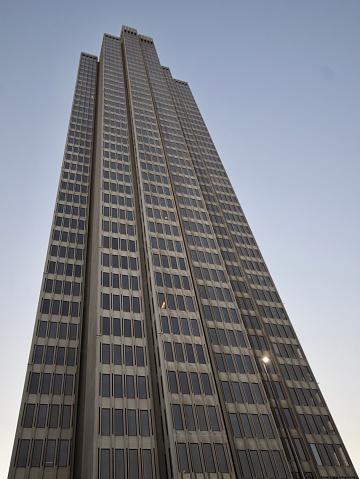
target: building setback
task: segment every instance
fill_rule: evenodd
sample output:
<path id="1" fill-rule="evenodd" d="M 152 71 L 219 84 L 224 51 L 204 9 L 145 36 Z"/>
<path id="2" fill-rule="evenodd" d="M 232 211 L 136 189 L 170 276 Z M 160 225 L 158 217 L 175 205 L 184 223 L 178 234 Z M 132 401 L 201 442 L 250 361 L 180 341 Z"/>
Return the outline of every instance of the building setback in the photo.
<path id="1" fill-rule="evenodd" d="M 152 39 L 138 34 L 133 28 L 123 27 L 120 38 L 105 34 L 99 61 L 96 56 L 81 53 L 80 61 L 36 321 L 8 479 L 55 479 L 275 478 L 356 478 L 357 476 L 276 289 L 187 83 L 172 78 L 170 70 L 161 66 Z"/>

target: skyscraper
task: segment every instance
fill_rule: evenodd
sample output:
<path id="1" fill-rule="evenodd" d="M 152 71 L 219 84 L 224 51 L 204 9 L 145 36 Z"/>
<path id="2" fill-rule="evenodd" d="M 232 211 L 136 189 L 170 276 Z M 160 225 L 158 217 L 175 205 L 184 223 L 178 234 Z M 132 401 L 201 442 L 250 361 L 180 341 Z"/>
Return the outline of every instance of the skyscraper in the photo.
<path id="1" fill-rule="evenodd" d="M 94 55 L 81 55 L 40 298 L 10 469 L 9 478 L 139 479 L 192 478 L 353 478 L 357 476 L 329 412 L 189 88 L 185 82 L 173 79 L 169 69 L 160 65 L 152 39 L 138 34 L 134 29 L 123 27 L 120 38 L 105 34 L 99 61 Z"/>

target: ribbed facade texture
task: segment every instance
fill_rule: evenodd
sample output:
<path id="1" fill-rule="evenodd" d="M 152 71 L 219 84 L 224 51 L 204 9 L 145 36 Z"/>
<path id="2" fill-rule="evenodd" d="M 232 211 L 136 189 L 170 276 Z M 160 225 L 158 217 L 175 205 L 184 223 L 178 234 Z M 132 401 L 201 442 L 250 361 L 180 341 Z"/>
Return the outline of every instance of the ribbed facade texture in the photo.
<path id="1" fill-rule="evenodd" d="M 81 54 L 78 73 L 36 321 L 8 479 L 52 479 L 279 478 L 353 478 L 357 476 L 267 268 L 189 88 L 186 82 L 173 79 L 169 69 L 161 66 L 152 39 L 138 34 L 134 29 L 123 27 L 120 38 L 105 34 L 99 61 L 94 55 Z"/>

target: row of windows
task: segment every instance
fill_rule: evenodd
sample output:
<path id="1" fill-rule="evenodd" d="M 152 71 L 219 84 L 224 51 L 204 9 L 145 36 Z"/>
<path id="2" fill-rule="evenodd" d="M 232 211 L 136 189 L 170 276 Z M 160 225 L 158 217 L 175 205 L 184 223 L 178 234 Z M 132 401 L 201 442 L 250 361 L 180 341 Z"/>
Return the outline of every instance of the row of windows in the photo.
<path id="1" fill-rule="evenodd" d="M 103 335 L 109 335 L 129 337 L 141 338 L 143 337 L 142 324 L 141 320 L 136 320 L 115 318 L 103 317 L 101 323 L 101 331 Z"/>
<path id="2" fill-rule="evenodd" d="M 78 183 L 73 183 L 69 181 L 62 181 L 60 186 L 62 190 L 74 191 L 78 193 L 87 193 L 88 189 L 87 185 L 81 185 Z M 86 156 L 90 156 L 90 150 L 85 150 L 81 148 L 80 149 L 76 147 L 68 146 L 68 151 L 80 152 L 80 154 L 86 154 Z"/>
<path id="3" fill-rule="evenodd" d="M 68 215 L 72 215 L 76 216 L 85 217 L 87 213 L 86 208 L 74 206 L 72 206 L 69 204 L 63 204 L 59 203 L 57 206 L 57 212 L 59 213 L 63 213 Z M 85 196 L 84 199 L 86 199 Z"/>
<path id="4" fill-rule="evenodd" d="M 247 355 L 242 355 L 234 354 L 235 362 L 234 361 L 232 355 L 230 354 L 215 353 L 216 363 L 217 363 L 218 371 L 223 372 L 229 372 L 233 373 L 238 372 L 243 374 L 246 373 L 251 374 L 255 374 L 253 363 L 251 357 Z"/>
<path id="5" fill-rule="evenodd" d="M 329 416 L 325 416 L 308 414 L 305 415 L 300 413 L 299 418 L 304 430 L 306 434 L 336 434 Z M 293 423 L 289 427 L 296 427 Z"/>
<path id="6" fill-rule="evenodd" d="M 141 313 L 141 301 L 139 297 L 133 297 L 122 295 L 111 294 L 105 293 L 101 293 L 101 306 L 104 310 L 108 310 L 129 312 L 131 311 L 135 313 Z"/>
<path id="7" fill-rule="evenodd" d="M 56 245 L 52 245 L 50 249 L 50 255 L 53 256 L 58 256 L 61 258 L 77 259 L 82 260 L 83 258 L 83 250 L 79 248 L 73 248 L 64 246 Z M 70 272 L 66 271 L 66 276 L 72 276 L 71 267 L 70 265 L 69 267 L 69 271 Z"/>
<path id="8" fill-rule="evenodd" d="M 288 380 L 303 381 L 313 381 L 309 368 L 306 366 L 286 364 L 280 364 L 281 371 L 284 378 Z"/>
<path id="9" fill-rule="evenodd" d="M 123 182 L 127 183 L 131 183 L 131 179 L 130 175 L 125 175 L 122 173 L 117 173 L 114 171 L 103 170 L 103 174 L 104 178 Z M 109 185 L 110 184 L 106 181 L 102 184 L 106 185 L 105 184 Z M 104 190 L 108 190 L 110 188 L 108 187 L 104 187 Z M 116 183 L 110 183 L 111 187 Z M 114 190 L 117 191 L 117 190 L 118 189 Z"/>
<path id="10" fill-rule="evenodd" d="M 61 467 L 68 467 L 69 447 L 69 440 L 60 440 L 58 441 L 49 439 L 45 440 L 39 439 L 32 440 L 26 439 L 19 440 L 17 454 L 15 464 L 16 467 L 52 467 L 56 466 Z"/>
<path id="11" fill-rule="evenodd" d="M 169 224 L 170 223 L 154 223 L 153 221 L 149 221 L 149 229 L 150 233 L 152 233 L 165 234 L 170 236 L 172 235 L 178 237 L 179 235 L 179 230 L 177 226 Z M 176 251 L 180 252 L 182 251 L 181 246 L 181 244 L 177 241 L 175 241 L 175 247 Z M 172 244 L 168 240 L 166 244 L 167 245 L 167 249 L 170 251 L 175 251 Z"/>
<path id="12" fill-rule="evenodd" d="M 165 359 L 170 362 L 186 362 L 193 363 L 206 364 L 206 360 L 202 344 L 181 343 L 177 342 L 173 343 L 164 341 L 164 347 Z M 185 357 L 184 351 L 187 353 Z M 196 350 L 196 355 L 194 354 Z"/>
<path id="13" fill-rule="evenodd" d="M 140 346 L 123 346 L 115 344 L 110 345 L 102 342 L 100 350 L 101 357 L 100 359 L 102 364 L 114 364 L 119 365 L 123 364 L 129 366 L 145 366 L 145 361 L 144 348 Z"/>
<path id="14" fill-rule="evenodd" d="M 159 249 L 163 251 L 176 251 L 180 253 L 182 252 L 181 242 L 169 239 L 150 237 L 150 241 L 152 249 Z M 155 223 L 158 228 L 158 233 L 163 234 L 163 226 L 159 223 Z M 164 234 L 171 234 L 170 227 L 169 225 L 165 225 L 165 230 Z M 155 224 L 149 221 L 149 226 L 153 225 Z"/>
<path id="15" fill-rule="evenodd" d="M 135 252 L 136 250 L 136 242 L 132 240 L 127 240 L 123 238 L 104 236 L 103 234 L 102 239 L 102 246 L 105 248 L 116 250 Z M 135 233 L 134 227 L 131 225 L 120 224 L 120 229 L 119 233 L 125 235 L 127 234 L 133 236 Z"/>
<path id="16" fill-rule="evenodd" d="M 207 395 L 212 395 L 213 391 L 208 373 L 204 373 L 190 372 L 191 373 L 184 372 L 168 371 L 168 383 L 169 391 L 174 394 L 191 394 L 198 395 L 202 394 Z"/>
<path id="17" fill-rule="evenodd" d="M 103 397 L 108 397 L 112 396 L 116 398 L 121 398 L 123 397 L 144 399 L 148 398 L 149 394 L 146 376 L 121 375 L 117 374 L 109 375 L 111 374 L 101 374 L 100 379 L 100 395 Z"/>
<path id="18" fill-rule="evenodd" d="M 237 347 L 239 346 L 243 347 L 247 347 L 244 336 L 243 332 L 239 330 L 234 330 L 218 328 L 209 328 L 211 340 L 212 344 L 216 345 L 231 346 Z"/>
<path id="19" fill-rule="evenodd" d="M 51 364 L 72 366 L 76 365 L 77 355 L 77 348 L 70 347 L 50 346 L 39 345 L 35 345 L 33 355 L 33 364 L 40 364 L 42 363 L 47 364 Z"/>
<path id="20" fill-rule="evenodd" d="M 283 308 L 277 307 L 263 306 L 258 304 L 258 309 L 260 310 L 262 317 L 268 318 L 279 319 L 287 319 L 284 311 Z"/>
<path id="21" fill-rule="evenodd" d="M 45 279 L 44 286 L 43 290 L 48 293 L 62 294 L 66 295 L 81 296 L 81 283 L 75 282 L 66 281 L 49 279 Z"/>
<path id="22" fill-rule="evenodd" d="M 40 309 L 41 313 L 46 314 L 65 316 L 78 317 L 79 313 L 80 303 L 76 302 L 63 301 L 57 300 L 43 299 L 43 301 Z"/>
<path id="23" fill-rule="evenodd" d="M 218 269 L 209 269 L 205 267 L 199 268 L 201 267 L 195 267 L 195 272 L 197 280 L 198 279 L 203 279 L 209 281 L 219 282 L 226 283 L 227 281 L 225 275 L 223 271 Z"/>
<path id="24" fill-rule="evenodd" d="M 99 449 L 99 479 L 141 479 L 154 479 L 153 462 L 153 452 L 149 449 L 144 449 L 140 450 L 136 449 Z"/>
<path id="25" fill-rule="evenodd" d="M 274 323 L 270 324 L 268 323 L 264 323 L 265 325 L 266 330 L 269 336 L 282 337 L 294 339 L 296 339 L 295 335 L 291 327 L 292 326 L 287 325 L 283 326 L 284 325 L 279 325 Z M 261 329 L 259 328 L 254 328 L 257 329 Z"/>
<path id="26" fill-rule="evenodd" d="M 185 271 L 186 267 L 184 258 L 180 257 L 163 255 L 153 254 L 153 264 L 156 266 L 166 268 L 177 269 Z"/>
<path id="27" fill-rule="evenodd" d="M 59 200 L 62 201 L 66 202 L 66 205 L 70 205 L 70 203 L 74 202 L 75 204 L 79 204 L 86 205 L 88 201 L 88 197 L 86 196 L 73 194 L 71 193 L 65 193 L 60 191 L 59 194 Z M 77 167 L 77 169 L 83 168 L 82 165 L 77 164 L 73 162 L 72 167 L 73 168 Z M 69 167 L 69 163 L 65 163 L 65 167 Z M 73 157 L 71 161 L 76 161 Z M 84 169 L 89 168 L 84 166 Z"/>
<path id="28" fill-rule="evenodd" d="M 243 382 L 239 383 L 235 381 L 227 382 L 229 381 L 222 381 L 222 386 L 226 402 L 231 403 L 235 402 L 238 403 L 245 403 L 252 404 L 256 403 L 263 404 L 264 402 L 263 393 L 262 395 L 261 389 L 258 383 L 253 383 Z"/>
<path id="29" fill-rule="evenodd" d="M 204 305 L 205 317 L 207 321 L 212 321 L 229 323 L 232 322 L 239 325 L 239 320 L 237 312 L 234 308 L 227 308 L 223 307 L 219 308 L 220 307 L 214 306 Z"/>
<path id="30" fill-rule="evenodd" d="M 66 231 L 55 230 L 57 229 L 53 230 L 53 240 L 58 241 L 64 242 L 68 242 L 72 244 L 84 244 L 84 235 L 81 233 L 77 233 Z M 70 258 L 70 247 L 68 250 L 68 255 Z"/>
<path id="31" fill-rule="evenodd" d="M 110 149 L 114 151 L 127 153 L 130 151 L 129 150 L 128 146 L 113 143 L 105 142 L 104 140 L 103 144 L 103 148 L 108 149 Z M 105 117 L 113 117 L 121 119 L 119 115 L 107 115 L 105 112 Z"/>
<path id="32" fill-rule="evenodd" d="M 125 210 L 121 208 L 103 206 L 103 217 L 119 218 L 121 220 L 134 221 L 134 214 L 132 210 Z M 130 208 L 132 208 L 132 201 L 133 203 L 132 197 L 128 196 L 118 195 L 111 195 L 111 203 L 115 205 L 118 203 L 123 206 Z M 109 199 L 110 195 L 104 193 L 104 203 L 109 203 L 110 201 Z"/>
<path id="33" fill-rule="evenodd" d="M 49 322 L 42 320 L 38 322 L 37 337 L 45 337 L 54 338 L 75 340 L 77 339 L 78 325 L 73 323 L 68 323 L 52 321 Z"/>
<path id="34" fill-rule="evenodd" d="M 247 414 L 243 413 L 239 414 L 233 413 L 229 414 L 234 436 L 238 438 L 254 438 L 252 437 L 261 438 L 267 437 L 270 438 L 275 438 L 274 433 L 268 414 L 262 414 L 261 415 L 255 414 Z"/>
<path id="35" fill-rule="evenodd" d="M 182 318 L 178 319 L 177 317 L 171 317 L 170 319 L 166 316 L 161 316 L 161 327 L 163 333 L 170 333 L 170 327 L 173 334 L 180 334 L 180 325 L 181 327 L 181 334 L 186 335 L 200 336 L 200 333 L 197 320 L 193 319 L 188 320 L 187 318 Z M 189 322 L 191 326 L 191 333 L 190 331 Z"/>
<path id="36" fill-rule="evenodd" d="M 24 407 L 24 411 L 22 421 L 22 426 L 25 428 L 29 428 L 33 427 L 42 428 L 46 427 L 68 429 L 71 427 L 72 405 L 46 404 L 41 404 L 27 403 Z"/>
<path id="37" fill-rule="evenodd" d="M 138 268 L 137 263 L 137 259 L 132 257 L 113 255 L 115 254 L 110 255 L 106 253 L 102 253 L 102 265 L 105 266 L 109 267 L 110 265 L 114 268 L 121 268 L 121 270 L 128 269 L 133 270 L 137 270 Z M 111 259 L 111 263 L 110 264 L 110 259 Z"/>
<path id="38" fill-rule="evenodd" d="M 188 444 L 182 443 L 177 443 L 178 463 L 179 471 L 183 474 L 191 472 L 197 473 L 201 473 L 205 472 L 212 473 L 218 472 L 223 473 L 228 473 L 229 471 L 228 461 L 225 452 L 223 444 L 217 443 L 213 445 L 209 443 L 192 443 Z"/>
<path id="39" fill-rule="evenodd" d="M 160 309 L 167 309 L 181 311 L 186 311 L 195 312 L 195 308 L 193 300 L 191 296 L 187 296 L 177 295 L 170 294 L 158 293 L 158 305 Z"/>
<path id="40" fill-rule="evenodd" d="M 75 275 L 75 277 L 81 277 L 82 275 L 82 266 L 77 264 L 74 264 L 70 263 L 69 265 L 65 263 L 58 261 L 60 262 L 49 261 L 48 263 L 47 272 L 51 274 L 64 275 L 68 275 L 70 276 Z"/>
<path id="41" fill-rule="evenodd" d="M 289 388 L 290 393 L 293 401 L 295 405 L 314 406 L 323 406 L 319 393 L 316 389 L 298 388 Z"/>
<path id="42" fill-rule="evenodd" d="M 302 359 L 303 357 L 300 349 L 299 346 L 286 343 L 276 343 L 274 342 L 272 343 L 276 356 L 281 357 L 291 358 Z"/>
<path id="43" fill-rule="evenodd" d="M 31 372 L 28 383 L 27 390 L 29 394 L 44 394 L 65 395 L 73 395 L 75 376 L 72 374 L 63 374 L 39 373 Z"/>
<path id="44" fill-rule="evenodd" d="M 103 436 L 115 435 L 116 436 L 122 436 L 126 435 L 131 436 L 150 436 L 152 433 L 150 412 L 147 410 L 125 409 L 117 409 L 101 408 L 99 412 L 100 414 L 100 434 Z"/>
<path id="45" fill-rule="evenodd" d="M 209 406 L 185 404 L 173 404 L 172 407 L 173 422 L 175 430 L 184 430 L 193 431 L 197 430 L 204 431 L 210 430 L 215 431 L 220 431 L 220 426 L 215 406 Z"/>
<path id="46" fill-rule="evenodd" d="M 349 462 L 341 445 L 339 444 L 335 445 L 331 444 L 318 444 L 310 443 L 310 447 L 315 460 L 318 466 L 338 466 L 340 465 L 349 466 Z"/>

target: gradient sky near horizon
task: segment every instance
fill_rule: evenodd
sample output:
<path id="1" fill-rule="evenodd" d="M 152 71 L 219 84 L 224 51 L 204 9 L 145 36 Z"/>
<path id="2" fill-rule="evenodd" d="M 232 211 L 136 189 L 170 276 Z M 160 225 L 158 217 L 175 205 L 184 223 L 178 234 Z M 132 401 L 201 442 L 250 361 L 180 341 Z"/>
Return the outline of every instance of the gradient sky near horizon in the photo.
<path id="1" fill-rule="evenodd" d="M 356 469 L 360 473 L 360 379 L 359 366 L 360 324 L 359 301 L 360 296 L 359 253 L 360 225 L 359 203 L 360 197 L 360 2 L 356 0 L 245 0 L 181 0 L 78 0 L 55 2 L 40 0 L 3 0 L 0 9 L 0 35 L 2 50 L 0 61 L 0 196 L 2 231 L 0 238 L 0 288 L 2 309 L 0 347 L 1 388 L 0 399 L 0 478 L 7 474 L 21 399 L 67 129 L 80 51 L 99 55 L 103 33 L 119 35 L 122 24 L 134 27 L 142 34 L 153 37 L 162 64 L 170 68 L 174 77 L 189 83 L 315 375 Z"/>

